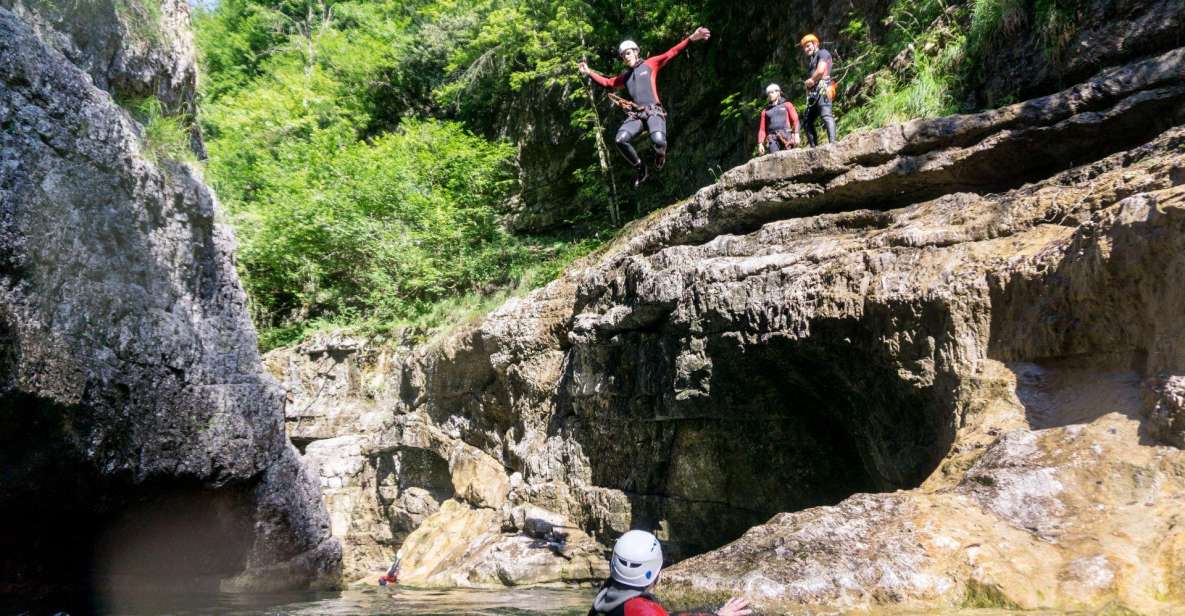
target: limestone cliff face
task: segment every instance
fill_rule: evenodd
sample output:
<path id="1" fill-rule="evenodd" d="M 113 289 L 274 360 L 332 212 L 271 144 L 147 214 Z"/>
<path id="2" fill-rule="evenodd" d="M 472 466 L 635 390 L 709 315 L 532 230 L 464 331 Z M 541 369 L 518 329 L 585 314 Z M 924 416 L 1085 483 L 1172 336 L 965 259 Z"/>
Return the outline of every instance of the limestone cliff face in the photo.
<path id="1" fill-rule="evenodd" d="M 346 538 L 346 570 L 361 574 L 384 565 L 400 545 L 411 583 L 447 585 L 505 584 L 573 579 L 536 541 L 530 553 L 509 550 L 541 536 L 532 519 L 569 527 L 605 546 L 630 527 L 656 530 L 677 564 L 663 575 L 674 599 L 742 591 L 766 607 L 995 604 L 1059 608 L 1123 603 L 1142 611 L 1170 613 L 1181 602 L 1179 504 L 1185 485 L 1182 427 L 1185 423 L 1185 300 L 1178 282 L 1185 269 L 1185 47 L 1115 67 L 1062 92 L 985 113 L 914 122 L 847 138 L 833 146 L 764 156 L 732 170 L 694 196 L 633 225 L 614 245 L 570 269 L 560 280 L 436 341 L 376 347 L 330 337 L 270 356 L 269 365 L 289 386 L 288 427 L 328 487 L 337 532 Z M 541 562 L 533 571 L 514 570 L 526 553 Z"/>
<path id="2" fill-rule="evenodd" d="M 128 24 L 109 11 L 130 3 L 84 3 L 96 21 L 63 23 L 50 3 L 0 8 L 0 426 L 0 517 L 7 521 L 0 535 L 0 591 L 27 593 L 68 589 L 93 591 L 109 610 L 124 590 L 154 587 L 257 589 L 336 584 L 341 548 L 332 536 L 316 483 L 284 436 L 281 391 L 262 370 L 244 296 L 233 268 L 233 237 L 218 217 L 217 201 L 191 167 L 146 157 L 137 124 L 113 102 L 112 93 L 153 93 L 165 100 L 183 100 L 193 93 L 192 49 L 171 47 L 185 18 L 184 2 L 162 2 L 157 34 L 146 42 L 127 33 Z"/>
<path id="3" fill-rule="evenodd" d="M 156 96 L 166 109 L 176 112 L 192 104 L 197 85 L 196 52 L 189 24 L 188 3 L 184 0 L 89 0 L 85 2 L 64 2 L 56 0 L 0 0 L 0 7 L 9 9 L 32 29 L 43 43 L 61 53 L 69 61 L 90 76 L 93 85 L 120 100 Z"/>

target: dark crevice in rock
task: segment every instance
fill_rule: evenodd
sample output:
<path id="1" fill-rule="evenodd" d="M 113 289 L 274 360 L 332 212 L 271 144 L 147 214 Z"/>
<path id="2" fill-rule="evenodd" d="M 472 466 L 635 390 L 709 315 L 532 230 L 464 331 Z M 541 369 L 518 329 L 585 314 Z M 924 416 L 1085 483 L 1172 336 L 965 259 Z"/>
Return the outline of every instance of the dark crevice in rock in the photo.
<path id="1" fill-rule="evenodd" d="M 633 525 L 642 528 L 663 526 L 671 558 L 679 559 L 719 547 L 777 513 L 836 503 L 855 493 L 905 489 L 919 486 L 947 452 L 954 437 L 954 420 L 925 367 L 907 380 L 901 368 L 931 361 L 934 341 L 919 332 L 912 337 L 919 343 L 897 349 L 898 357 L 882 344 L 880 321 L 897 322 L 909 313 L 923 331 L 943 332 L 950 326 L 943 307 L 870 307 L 865 321 L 821 320 L 814 322 L 810 338 L 774 334 L 752 337 L 737 333 L 749 328 L 736 322 L 729 327 L 702 319 L 705 330 L 719 332 L 688 340 L 672 327 L 651 331 L 615 331 L 608 340 L 575 348 L 568 396 L 561 401 L 575 414 L 572 432 L 585 450 L 597 452 L 591 459 L 593 484 L 621 490 L 630 496 Z M 590 379 L 612 381 L 612 394 L 591 394 L 575 385 Z M 586 366 L 606 374 L 583 374 Z"/>
<path id="2" fill-rule="evenodd" d="M 399 489 L 418 488 L 425 490 L 439 502 L 454 497 L 454 492 L 448 461 L 432 450 L 410 447 L 401 447 L 395 450 L 376 456 L 375 467 L 380 484 L 392 480 L 397 480 Z"/>
<path id="3" fill-rule="evenodd" d="M 412 447 L 402 447 L 372 455 L 370 464 L 375 470 L 375 495 L 388 523 L 392 538 L 392 544 L 399 544 L 430 515 L 439 509 L 440 504 L 454 497 L 455 493 L 447 461 L 431 450 Z"/>
<path id="4" fill-rule="evenodd" d="M 302 456 L 305 455 L 307 447 L 312 443 L 324 439 L 320 438 L 307 436 L 298 436 L 290 435 L 290 441 Z"/>
<path id="5" fill-rule="evenodd" d="M 95 602 L 95 608 L 119 604 L 122 593 L 146 590 L 216 590 L 220 581 L 244 570 L 253 535 L 250 511 L 252 485 L 228 485 L 216 490 L 186 480 L 138 481 L 129 473 L 106 473 L 91 454 L 104 444 L 93 442 L 93 414 L 83 407 L 61 405 L 21 393 L 0 395 L 0 520 L 4 520 L 0 541 L 0 591 L 34 597 L 69 593 Z"/>

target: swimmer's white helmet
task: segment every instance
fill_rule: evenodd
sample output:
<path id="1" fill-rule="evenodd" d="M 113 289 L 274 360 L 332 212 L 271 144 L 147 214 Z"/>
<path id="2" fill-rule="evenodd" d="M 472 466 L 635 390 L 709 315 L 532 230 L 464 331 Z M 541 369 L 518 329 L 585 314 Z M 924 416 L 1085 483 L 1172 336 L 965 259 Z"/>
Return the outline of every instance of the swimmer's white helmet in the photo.
<path id="1" fill-rule="evenodd" d="M 639 47 L 634 41 L 630 40 L 623 40 L 619 45 L 619 55 L 622 55 L 628 49 L 632 49 L 640 51 Z"/>
<path id="2" fill-rule="evenodd" d="M 621 536 L 614 545 L 611 566 L 611 577 L 618 582 L 635 587 L 646 587 L 655 582 L 663 563 L 662 551 L 658 539 L 651 533 L 640 530 L 631 530 Z"/>
<path id="3" fill-rule="evenodd" d="M 767 95 L 773 92 L 781 92 L 781 89 L 779 85 L 775 83 L 772 83 L 767 86 L 765 91 Z"/>

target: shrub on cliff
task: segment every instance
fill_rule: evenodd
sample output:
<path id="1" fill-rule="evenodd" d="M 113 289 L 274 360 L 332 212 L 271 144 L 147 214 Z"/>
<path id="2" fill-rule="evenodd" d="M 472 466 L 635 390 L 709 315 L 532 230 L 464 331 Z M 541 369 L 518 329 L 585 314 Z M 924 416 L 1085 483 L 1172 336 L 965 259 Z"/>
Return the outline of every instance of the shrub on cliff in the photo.
<path id="1" fill-rule="evenodd" d="M 468 294 L 486 295 L 519 282 L 529 268 L 555 270 L 555 261 L 574 258 L 565 245 L 511 235 L 498 221 L 514 190 L 513 148 L 503 141 L 475 136 L 456 121 L 393 115 L 390 104 L 406 111 L 422 101 L 392 102 L 391 81 L 425 58 L 423 48 L 408 44 L 406 8 L 397 3 L 305 3 L 298 6 L 266 6 L 245 0 L 227 0 L 216 13 L 199 16 L 198 27 L 207 77 L 202 116 L 209 147 L 208 175 L 229 210 L 240 241 L 239 266 L 265 346 L 286 342 L 317 322 L 384 327 L 438 316 L 440 303 Z"/>

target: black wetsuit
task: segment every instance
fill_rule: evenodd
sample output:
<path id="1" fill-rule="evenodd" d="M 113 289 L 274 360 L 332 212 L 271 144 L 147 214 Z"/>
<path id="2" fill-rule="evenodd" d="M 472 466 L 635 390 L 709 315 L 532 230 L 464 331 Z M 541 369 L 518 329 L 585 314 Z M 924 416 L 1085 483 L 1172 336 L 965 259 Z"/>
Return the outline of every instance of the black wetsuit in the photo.
<path id="1" fill-rule="evenodd" d="M 820 63 L 826 62 L 824 75 L 816 85 L 812 92 L 808 92 L 808 103 L 804 119 L 805 129 L 808 141 L 811 146 L 817 146 L 817 137 L 815 129 L 815 120 L 822 117 L 827 132 L 829 143 L 834 143 L 836 139 L 836 126 L 832 111 L 832 102 L 827 93 L 827 88 L 830 84 L 830 75 L 832 67 L 832 55 L 826 50 L 820 48 L 811 58 L 808 69 L 808 78 L 813 78 Z"/>
<path id="2" fill-rule="evenodd" d="M 764 144 L 768 153 L 779 152 L 783 147 L 783 139 L 788 142 L 799 131 L 799 119 L 793 104 L 783 98 L 779 98 L 777 102 L 769 104 L 762 112 L 758 134 L 758 143 Z"/>
<path id="3" fill-rule="evenodd" d="M 643 125 L 648 129 L 657 156 L 665 156 L 667 147 L 666 115 L 658 95 L 656 81 L 659 71 L 691 42 L 689 37 L 677 44 L 665 53 L 645 59 L 637 65 L 612 78 L 607 78 L 590 69 L 589 75 L 592 80 L 603 87 L 614 89 L 625 87 L 630 98 L 638 108 L 631 112 L 629 117 L 618 129 L 615 140 L 624 157 L 636 168 L 642 161 L 630 142 L 641 133 Z"/>

